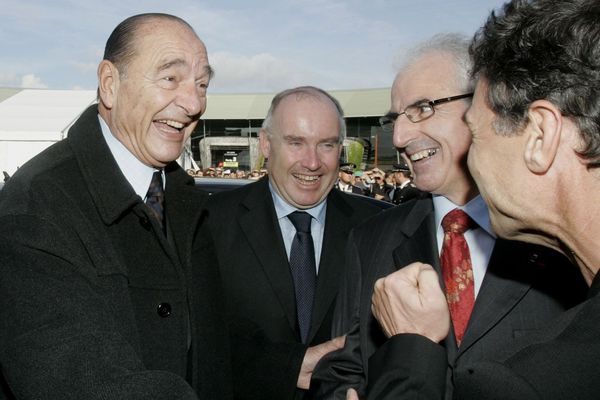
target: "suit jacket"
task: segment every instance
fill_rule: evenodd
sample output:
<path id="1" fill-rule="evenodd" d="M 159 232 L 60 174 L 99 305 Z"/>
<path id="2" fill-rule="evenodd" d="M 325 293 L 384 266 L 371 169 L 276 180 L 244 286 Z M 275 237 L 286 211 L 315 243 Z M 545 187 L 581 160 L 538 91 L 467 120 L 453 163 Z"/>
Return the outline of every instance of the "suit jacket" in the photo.
<path id="1" fill-rule="evenodd" d="M 435 216 L 431 196 L 404 203 L 391 209 L 357 227 L 349 241 L 347 259 L 349 263 L 339 297 L 334 324 L 334 334 L 349 332 L 344 349 L 323 359 L 313 377 L 313 383 L 321 398 L 344 398 L 346 387 L 355 387 L 364 392 L 369 369 L 368 360 L 387 340 L 371 311 L 371 299 L 375 281 L 413 262 L 419 261 L 430 264 L 439 272 L 440 266 L 435 227 Z M 448 377 L 446 395 L 450 399 L 452 391 L 451 373 L 454 369 L 470 361 L 490 358 L 506 350 L 515 338 L 528 332 L 540 329 L 547 321 L 584 299 L 586 290 L 585 283 L 576 269 L 558 254 L 542 247 L 498 239 L 495 244 L 471 317 L 460 348 L 456 346 L 453 330 L 444 342 Z"/>
<path id="2" fill-rule="evenodd" d="M 522 337 L 504 356 L 491 360 L 473 361 L 460 366 L 454 373 L 455 398 L 463 400 L 517 400 L 528 399 L 537 400 L 596 399 L 600 390 L 598 375 L 600 363 L 600 280 L 597 274 L 591 287 L 588 300 L 567 311 L 549 323 L 542 331 Z M 422 336 L 405 334 L 392 337 L 371 357 L 369 371 L 369 399 L 417 399 L 422 400 L 443 398 L 446 358 L 445 349 Z"/>
<path id="3" fill-rule="evenodd" d="M 234 392 L 237 398 L 271 399 L 289 399 L 302 395 L 296 388 L 299 371 L 307 346 L 301 343 L 297 321 L 294 288 L 288 261 L 267 178 L 235 190 L 212 195 L 208 203 L 210 225 L 216 247 L 225 288 L 225 296 L 231 310 L 233 341 Z M 332 189 L 328 196 L 322 249 L 308 341 L 312 346 L 331 339 L 331 323 L 335 300 L 344 265 L 344 250 L 350 229 L 366 218 L 376 213 L 379 209 L 347 194 Z"/>
<path id="4" fill-rule="evenodd" d="M 196 188 L 185 172 L 174 163 L 166 167 L 165 212 L 170 229 L 168 241 L 146 206 L 125 179 L 102 136 L 96 106 L 91 106 L 70 130 L 66 139 L 52 146 L 22 167 L 5 186 L 0 195 L 0 357 L 2 369 L 0 398 L 93 399 L 230 399 L 230 360 L 226 326 L 223 318 L 221 286 L 213 249 L 203 221 L 203 203 L 207 196 Z"/>

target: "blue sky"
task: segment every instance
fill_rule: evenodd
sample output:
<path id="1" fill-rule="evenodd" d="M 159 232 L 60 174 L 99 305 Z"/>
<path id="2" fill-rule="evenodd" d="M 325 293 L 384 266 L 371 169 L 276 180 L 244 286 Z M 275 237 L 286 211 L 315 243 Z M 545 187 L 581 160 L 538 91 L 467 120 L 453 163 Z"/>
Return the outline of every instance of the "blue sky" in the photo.
<path id="1" fill-rule="evenodd" d="M 85 0 L 0 0 L 0 87 L 17 87 L 63 89 L 96 89 L 96 67 L 102 56 L 105 42 L 113 28 L 127 16 L 144 12 L 164 12 L 174 14 L 188 21 L 207 45 L 210 61 L 217 72 L 209 91 L 222 93 L 273 92 L 289 87 L 305 84 L 317 85 L 327 90 L 388 87 L 393 79 L 395 68 L 402 59 L 403 52 L 418 41 L 440 32 L 462 32 L 470 37 L 482 25 L 491 10 L 502 5 L 502 0 L 240 0 L 205 1 L 199 0 L 104 0 L 100 2 Z"/>

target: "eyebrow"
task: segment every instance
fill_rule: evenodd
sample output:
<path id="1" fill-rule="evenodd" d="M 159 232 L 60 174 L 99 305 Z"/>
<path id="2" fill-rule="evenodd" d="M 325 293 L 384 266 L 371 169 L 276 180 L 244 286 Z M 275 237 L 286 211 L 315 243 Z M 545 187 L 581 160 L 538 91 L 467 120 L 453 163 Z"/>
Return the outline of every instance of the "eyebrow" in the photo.
<path id="1" fill-rule="evenodd" d="M 179 67 L 184 66 L 188 63 L 183 59 L 179 58 L 176 58 L 176 59 L 166 62 L 159 66 L 158 69 L 159 72 L 170 69 L 170 68 L 175 67 Z M 214 69 L 208 64 L 204 66 L 204 72 L 208 77 L 211 80 L 214 75 Z"/>
<path id="2" fill-rule="evenodd" d="M 169 69 L 173 67 L 177 67 L 181 66 L 186 65 L 186 61 L 180 58 L 176 58 L 178 59 L 171 60 L 166 62 L 162 64 L 158 67 L 158 71 L 163 71 Z"/>
<path id="3" fill-rule="evenodd" d="M 414 103 L 409 104 L 406 108 L 419 105 L 422 104 L 428 103 L 433 101 L 427 98 L 422 98 L 418 100 L 413 102 Z"/>
<path id="4" fill-rule="evenodd" d="M 209 79 L 212 79 L 214 75 L 214 70 L 210 65 L 206 65 L 204 68 L 205 74 L 208 75 Z"/>

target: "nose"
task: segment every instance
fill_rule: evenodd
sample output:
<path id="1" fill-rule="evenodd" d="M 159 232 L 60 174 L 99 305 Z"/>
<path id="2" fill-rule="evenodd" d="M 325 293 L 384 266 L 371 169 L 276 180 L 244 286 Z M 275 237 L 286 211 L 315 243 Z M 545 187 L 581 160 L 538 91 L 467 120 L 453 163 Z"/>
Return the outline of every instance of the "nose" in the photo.
<path id="1" fill-rule="evenodd" d="M 195 82 L 182 82 L 180 86 L 178 95 L 176 99 L 176 104 L 184 110 L 188 116 L 192 116 L 201 115 L 204 111 L 206 103 L 206 90 L 197 86 Z"/>
<path id="2" fill-rule="evenodd" d="M 405 115 L 400 115 L 402 116 L 398 116 L 394 124 L 393 135 L 393 143 L 396 148 L 404 148 L 415 136 L 417 124 L 410 122 Z"/>
<path id="3" fill-rule="evenodd" d="M 303 151 L 302 166 L 312 171 L 316 170 L 320 167 L 321 163 L 320 157 L 317 146 L 306 146 L 304 153 Z"/>

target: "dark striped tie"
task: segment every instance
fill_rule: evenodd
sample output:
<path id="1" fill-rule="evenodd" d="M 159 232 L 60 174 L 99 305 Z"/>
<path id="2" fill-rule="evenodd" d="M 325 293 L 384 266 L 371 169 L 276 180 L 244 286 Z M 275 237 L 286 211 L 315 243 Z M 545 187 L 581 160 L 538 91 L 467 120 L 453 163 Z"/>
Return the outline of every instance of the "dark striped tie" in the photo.
<path id="1" fill-rule="evenodd" d="M 290 266 L 295 287 L 296 303 L 299 327 L 301 335 L 302 343 L 307 343 L 308 334 L 310 329 L 311 316 L 316 282 L 316 269 L 314 247 L 311 232 L 311 223 L 312 219 L 311 215 L 305 212 L 296 211 L 288 215 L 288 217 L 295 227 L 297 232 L 293 240 L 290 255 Z"/>
<path id="2" fill-rule="evenodd" d="M 162 176 L 162 171 L 161 170 L 154 172 L 146 197 L 145 203 L 152 211 L 159 223 L 164 233 L 164 192 Z"/>

